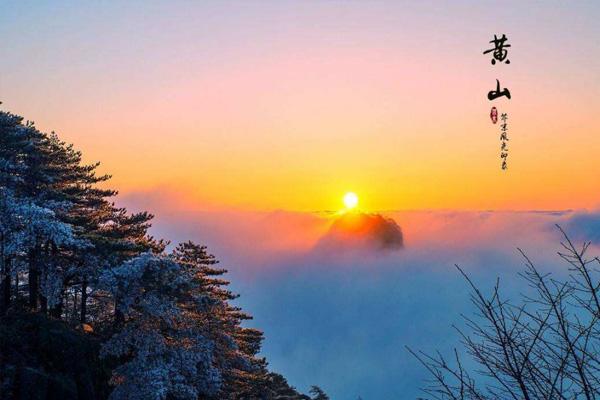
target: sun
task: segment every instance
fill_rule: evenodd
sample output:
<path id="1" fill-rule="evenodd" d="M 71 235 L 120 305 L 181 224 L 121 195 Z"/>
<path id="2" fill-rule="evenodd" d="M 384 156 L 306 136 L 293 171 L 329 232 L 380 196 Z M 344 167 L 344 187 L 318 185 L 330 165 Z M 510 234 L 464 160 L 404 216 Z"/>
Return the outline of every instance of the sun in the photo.
<path id="1" fill-rule="evenodd" d="M 359 200 L 357 195 L 353 192 L 349 192 L 344 195 L 343 200 L 345 206 L 347 210 L 355 209 L 357 205 Z"/>

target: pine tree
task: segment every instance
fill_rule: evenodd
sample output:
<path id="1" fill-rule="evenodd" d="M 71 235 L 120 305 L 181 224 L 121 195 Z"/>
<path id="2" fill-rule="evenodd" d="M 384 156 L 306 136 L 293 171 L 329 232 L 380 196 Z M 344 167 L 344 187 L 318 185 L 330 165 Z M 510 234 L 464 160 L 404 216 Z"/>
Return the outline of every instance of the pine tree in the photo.
<path id="1" fill-rule="evenodd" d="M 43 312 L 50 311 L 56 317 L 63 317 L 63 299 L 81 294 L 81 303 L 73 308 L 80 308 L 80 322 L 86 322 L 89 289 L 90 285 L 104 268 L 115 265 L 149 250 L 160 252 L 164 249 L 165 242 L 153 240 L 147 233 L 152 215 L 145 213 L 129 215 L 125 209 L 115 207 L 109 200 L 117 191 L 99 188 L 99 184 L 107 181 L 111 176 L 95 174 L 99 163 L 83 165 L 81 153 L 60 140 L 54 133 L 48 135 L 38 131 L 32 123 L 23 123 L 23 119 L 8 113 L 0 112 L 0 187 L 11 192 L 13 197 L 21 199 L 31 205 L 46 209 L 63 228 L 69 226 L 75 241 L 57 243 L 53 238 L 40 235 L 29 236 L 29 241 L 22 243 L 21 250 L 27 254 L 23 261 L 27 266 L 29 307 L 36 311 L 40 305 Z M 9 270 L 14 260 L 5 257 L 2 263 L 4 279 L 2 285 L 6 303 L 10 301 L 11 278 L 14 274 Z M 54 294 L 49 311 L 46 294 L 52 284 L 56 286 L 55 270 L 61 270 L 62 288 L 53 287 Z M 83 243 L 88 243 L 86 252 L 77 251 Z"/>
<path id="2" fill-rule="evenodd" d="M 196 282 L 186 269 L 169 257 L 146 253 L 118 267 L 105 271 L 99 281 L 117 300 L 116 308 L 123 316 L 122 324 L 114 335 L 103 345 L 102 355 L 122 358 L 127 360 L 114 370 L 112 382 L 116 387 L 110 399 L 161 399 L 173 398 L 194 400 L 201 396 L 212 396 L 221 389 L 222 380 L 220 372 L 214 365 L 213 357 L 215 345 L 207 334 L 207 328 L 188 316 L 191 309 L 203 310 L 210 300 L 202 296 L 194 296 Z"/>
<path id="3" fill-rule="evenodd" d="M 0 318 L 8 312 L 33 312 L 64 320 L 76 327 L 92 328 L 103 341 L 101 355 L 114 363 L 112 399 L 169 399 L 246 400 L 265 399 L 311 400 L 290 386 L 282 376 L 269 371 L 266 360 L 258 356 L 264 336 L 260 330 L 243 326 L 252 317 L 234 304 L 238 296 L 228 289 L 229 282 L 223 278 L 226 270 L 217 267 L 218 261 L 202 246 L 190 242 L 182 243 L 169 254 L 165 250 L 168 242 L 154 238 L 148 234 L 153 216 L 146 212 L 132 214 L 111 202 L 117 192 L 103 186 L 111 177 L 97 173 L 99 163 L 83 164 L 81 153 L 59 139 L 58 135 L 40 132 L 34 125 L 13 114 L 0 111 Z"/>
<path id="4" fill-rule="evenodd" d="M 312 400 L 329 400 L 329 397 L 320 387 L 316 386 L 312 386 L 309 392 L 312 396 Z"/>
<path id="5" fill-rule="evenodd" d="M 193 296 L 204 296 L 209 300 L 205 309 L 191 312 L 191 318 L 207 327 L 209 334 L 215 345 L 215 361 L 224 378 L 224 384 L 221 396 L 228 394 L 228 398 L 243 398 L 256 384 L 259 379 L 263 364 L 261 359 L 256 358 L 262 339 L 262 332 L 242 327 L 242 321 L 252 318 L 239 308 L 229 304 L 238 297 L 226 288 L 230 283 L 221 277 L 228 271 L 216 267 L 217 261 L 214 256 L 207 253 L 206 247 L 189 242 L 179 244 L 171 255 L 176 261 L 187 267 L 196 284 L 196 290 Z"/>

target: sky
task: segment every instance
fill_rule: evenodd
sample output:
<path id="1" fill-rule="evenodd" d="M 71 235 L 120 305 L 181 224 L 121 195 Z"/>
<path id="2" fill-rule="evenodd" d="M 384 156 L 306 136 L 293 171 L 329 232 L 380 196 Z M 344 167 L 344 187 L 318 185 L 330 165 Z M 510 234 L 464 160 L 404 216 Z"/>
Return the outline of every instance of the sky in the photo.
<path id="1" fill-rule="evenodd" d="M 453 266 L 460 263 L 485 289 L 500 275 L 513 296 L 524 288 L 517 275 L 523 264 L 515 248 L 522 247 L 549 272 L 565 272 L 555 254 L 561 239 L 553 224 L 559 223 L 577 240 L 600 240 L 599 184 L 600 118 L 600 3 L 593 1 L 562 2 L 512 1 L 389 1 L 229 1 L 209 2 L 171 1 L 89 2 L 0 1 L 0 107 L 23 116 L 45 131 L 54 131 L 81 150 L 88 162 L 102 161 L 101 171 L 114 175 L 109 185 L 119 190 L 118 204 L 157 214 L 152 233 L 175 242 L 191 239 L 207 245 L 229 270 L 233 288 L 241 294 L 240 305 L 256 318 L 250 323 L 266 332 L 263 353 L 272 367 L 303 391 L 317 383 L 336 399 L 414 399 L 426 374 L 403 348 L 449 351 L 459 342 L 451 327 L 470 311 L 468 289 Z M 404 235 L 405 249 L 395 253 L 324 251 L 319 247 L 349 190 L 358 194 L 360 211 L 380 213 L 397 221 Z M 501 171 L 499 127 L 489 121 L 491 105 L 509 114 L 509 168 Z M 508 36 L 510 64 L 492 65 L 484 51 L 495 33 Z M 512 99 L 487 100 L 487 94 L 498 80 L 511 91 Z"/>
<path id="2" fill-rule="evenodd" d="M 600 147 L 597 133 L 600 86 L 600 29 L 597 24 L 600 8 L 597 2 L 384 2 L 334 1 L 312 2 L 61 2 L 3 2 L 0 17 L 1 53 L 0 96 L 5 108 L 35 121 L 44 130 L 54 130 L 83 150 L 90 161 L 101 160 L 106 171 L 114 175 L 113 184 L 124 193 L 167 186 L 205 206 L 312 211 L 339 208 L 339 198 L 348 190 L 358 193 L 365 210 L 398 209 L 543 209 L 582 208 L 598 206 L 595 184 L 600 176 L 596 155 Z M 490 123 L 487 91 L 494 89 L 496 77 L 511 90 L 512 100 L 499 99 L 493 104 L 510 113 L 510 171 L 500 171 L 498 129 Z M 490 57 L 482 54 L 495 32 L 508 34 L 511 65 L 490 65 Z"/>

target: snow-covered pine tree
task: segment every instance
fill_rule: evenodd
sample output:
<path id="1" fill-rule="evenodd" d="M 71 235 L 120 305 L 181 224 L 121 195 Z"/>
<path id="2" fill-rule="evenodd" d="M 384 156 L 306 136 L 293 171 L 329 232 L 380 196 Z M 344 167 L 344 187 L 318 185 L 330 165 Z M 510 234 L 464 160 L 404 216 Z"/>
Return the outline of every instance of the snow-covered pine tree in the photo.
<path id="1" fill-rule="evenodd" d="M 110 201 L 117 192 L 100 186 L 109 179 L 109 175 L 97 175 L 98 164 L 83 164 L 81 153 L 60 140 L 57 135 L 40 132 L 30 123 L 15 115 L 0 111 L 0 318 L 8 311 L 20 313 L 27 303 L 27 310 L 66 320 L 74 325 L 89 322 L 104 342 L 101 353 L 119 364 L 113 371 L 113 399 L 176 399 L 263 400 L 285 399 L 306 400 L 310 398 L 297 392 L 282 376 L 268 371 L 265 359 L 258 356 L 263 338 L 261 331 L 243 326 L 243 322 L 252 318 L 232 303 L 238 297 L 228 289 L 229 282 L 222 278 L 226 271 L 216 267 L 217 261 L 204 247 L 190 242 L 179 245 L 170 255 L 165 253 L 166 242 L 154 239 L 148 233 L 153 216 L 145 212 L 131 214 Z"/>
<path id="2" fill-rule="evenodd" d="M 93 284 L 104 267 L 117 265 L 148 250 L 160 252 L 164 249 L 164 243 L 153 239 L 146 234 L 153 216 L 145 212 L 129 215 L 125 209 L 116 207 L 108 201 L 117 192 L 97 186 L 109 179 L 109 175 L 96 175 L 98 163 L 86 165 L 82 161 L 82 154 L 60 140 L 54 133 L 46 134 L 38 131 L 32 123 L 24 123 L 22 118 L 6 112 L 0 112 L 0 187 L 6 191 L 7 196 L 24 201 L 38 211 L 47 210 L 46 217 L 52 214 L 55 221 L 69 226 L 74 240 L 57 242 L 43 235 L 29 236 L 27 241 L 21 241 L 20 253 L 26 254 L 19 262 L 28 265 L 26 271 L 29 307 L 34 310 L 48 311 L 56 317 L 63 317 L 63 299 L 70 299 L 73 306 L 70 315 L 81 314 L 79 320 L 86 323 L 87 315 L 88 294 L 93 294 Z M 9 271 L 14 260 L 9 257 L 3 259 L 4 280 L 2 285 L 4 298 L 9 302 L 12 297 L 10 281 L 15 271 Z M 49 311 L 46 292 L 51 288 L 56 293 Z M 62 288 L 55 286 L 58 282 L 51 271 L 61 269 Z M 78 251 L 83 242 L 87 244 L 86 251 Z"/>
<path id="3" fill-rule="evenodd" d="M 203 296 L 209 299 L 206 308 L 189 313 L 198 323 L 206 326 L 209 335 L 215 344 L 215 362 L 224 377 L 224 384 L 219 399 L 232 398 L 239 399 L 250 393 L 261 381 L 261 375 L 263 371 L 264 361 L 257 357 L 262 340 L 262 332 L 256 330 L 243 327 L 241 322 L 252 318 L 230 302 L 239 297 L 226 288 L 230 283 L 222 277 L 227 271 L 215 266 L 219 263 L 214 256 L 208 253 L 206 248 L 189 241 L 178 245 L 171 255 L 173 259 L 185 266 L 196 283 L 194 296 Z"/>
<path id="4" fill-rule="evenodd" d="M 103 346 L 101 353 L 104 357 L 116 357 L 125 361 L 114 369 L 112 383 L 116 386 L 110 398 L 114 400 L 128 399 L 161 400 L 169 398 L 196 400 L 199 396 L 206 397 L 216 395 L 222 388 L 222 376 L 214 361 L 215 344 L 208 335 L 207 326 L 194 319 L 194 314 L 201 312 L 211 303 L 210 298 L 198 294 L 195 280 L 188 268 L 167 256 L 146 253 L 115 268 L 106 270 L 101 277 L 100 284 L 116 298 L 116 309 L 122 317 L 115 333 Z"/>

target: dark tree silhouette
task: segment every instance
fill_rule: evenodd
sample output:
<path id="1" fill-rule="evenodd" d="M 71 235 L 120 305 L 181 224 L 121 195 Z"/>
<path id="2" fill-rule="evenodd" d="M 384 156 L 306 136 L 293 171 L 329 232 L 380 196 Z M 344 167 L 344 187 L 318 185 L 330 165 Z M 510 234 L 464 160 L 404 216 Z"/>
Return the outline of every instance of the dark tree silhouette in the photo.
<path id="1" fill-rule="evenodd" d="M 478 368 L 468 368 L 455 349 L 452 363 L 439 353 L 432 355 L 408 349 L 430 373 L 431 379 L 423 390 L 430 398 L 463 400 L 514 399 L 536 400 L 567 399 L 596 399 L 600 394 L 600 283 L 599 258 L 586 255 L 591 242 L 585 242 L 578 248 L 561 228 L 557 226 L 563 236 L 562 249 L 557 255 L 568 264 L 569 274 L 566 279 L 557 279 L 550 274 L 541 272 L 520 248 L 526 268 L 520 275 L 534 291 L 532 295 L 522 295 L 517 303 L 504 299 L 501 294 L 498 280 L 490 296 L 484 295 L 461 268 L 457 267 L 472 289 L 471 300 L 476 309 L 476 315 L 464 317 L 467 329 L 454 328 L 459 332 L 464 350 Z"/>
<path id="2" fill-rule="evenodd" d="M 313 397 L 311 398 L 314 400 L 329 400 L 329 397 L 320 387 L 316 386 L 312 386 L 309 392 Z"/>

